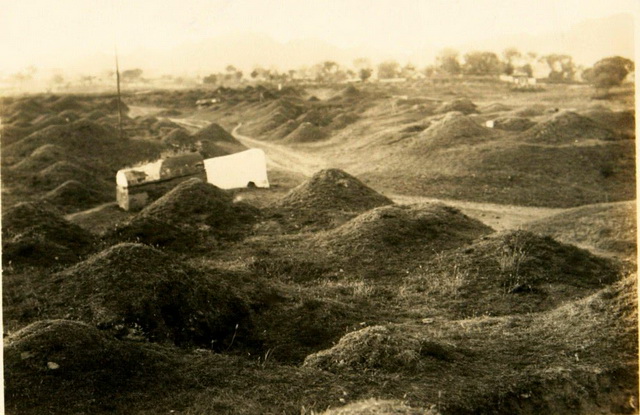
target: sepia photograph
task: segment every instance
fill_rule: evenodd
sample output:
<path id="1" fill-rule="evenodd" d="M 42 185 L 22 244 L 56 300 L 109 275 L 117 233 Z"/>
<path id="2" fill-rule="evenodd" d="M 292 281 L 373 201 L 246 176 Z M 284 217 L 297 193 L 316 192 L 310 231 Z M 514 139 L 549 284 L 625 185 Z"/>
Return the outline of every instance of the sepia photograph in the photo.
<path id="1" fill-rule="evenodd" d="M 0 412 L 12 415 L 225 415 L 575 415 L 639 414 L 635 29 L 640 5 L 637 0 L 142 0 L 0 0 L 0 179 L 3 335 Z"/>

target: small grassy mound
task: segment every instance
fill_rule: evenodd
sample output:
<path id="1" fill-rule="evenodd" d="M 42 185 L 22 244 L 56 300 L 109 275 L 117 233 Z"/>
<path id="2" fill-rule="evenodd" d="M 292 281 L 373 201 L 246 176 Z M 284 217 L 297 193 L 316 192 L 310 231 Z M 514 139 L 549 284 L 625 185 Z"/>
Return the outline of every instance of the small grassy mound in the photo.
<path id="1" fill-rule="evenodd" d="M 44 194 L 41 199 L 57 207 L 63 212 L 68 213 L 87 209 L 93 206 L 113 200 L 114 198 L 112 194 L 98 191 L 88 187 L 76 180 L 69 180 L 52 190 Z"/>
<path id="2" fill-rule="evenodd" d="M 70 223 L 62 218 L 58 212 L 41 204 L 37 205 L 32 203 L 21 203 L 6 209 L 2 216 L 3 261 L 5 265 L 9 263 L 16 265 L 21 264 L 48 266 L 58 263 L 71 262 L 89 251 L 93 248 L 94 240 L 90 233 L 77 226 Z M 48 252 L 48 248 L 53 249 Z"/>
<path id="3" fill-rule="evenodd" d="M 104 157 L 103 151 L 107 151 L 107 146 L 113 146 L 117 140 L 117 134 L 115 130 L 101 125 L 89 120 L 79 120 L 74 122 L 63 125 L 50 126 L 41 130 L 37 131 L 5 149 L 7 155 L 23 157 L 26 157 L 39 147 L 46 144 L 53 144 L 58 145 L 64 148 L 73 150 L 74 154 L 82 153 L 87 155 L 100 156 Z"/>
<path id="4" fill-rule="evenodd" d="M 68 156 L 66 151 L 60 146 L 52 144 L 46 144 L 39 147 L 32 152 L 31 155 L 23 159 L 19 162 L 10 167 L 14 170 L 22 172 L 30 172 L 39 171 L 51 165 L 56 162 L 67 160 Z"/>
<path id="5" fill-rule="evenodd" d="M 459 98 L 451 101 L 445 102 L 438 106 L 435 110 L 435 114 L 442 114 L 454 111 L 455 112 L 459 112 L 466 115 L 478 112 L 477 107 L 471 100 L 464 98 Z"/>
<path id="6" fill-rule="evenodd" d="M 477 241 L 472 245 L 452 251 L 446 251 L 409 273 L 401 290 L 407 301 L 417 301 L 435 308 L 445 309 L 457 316 L 466 317 L 483 314 L 498 315 L 537 312 L 552 309 L 559 305 L 588 295 L 599 289 L 620 279 L 623 274 L 623 268 L 619 262 L 595 256 L 584 250 L 557 242 L 549 237 L 542 237 L 526 231 L 517 231 L 497 234 Z"/>
<path id="7" fill-rule="evenodd" d="M 288 143 L 303 143 L 314 142 L 319 141 L 327 137 L 327 133 L 321 128 L 309 122 L 303 122 L 294 130 L 284 138 L 284 141 Z"/>
<path id="8" fill-rule="evenodd" d="M 339 227 L 317 236 L 316 241 L 320 246 L 324 246 L 334 254 L 347 258 L 351 261 L 356 258 L 368 262 L 383 259 L 388 264 L 397 262 L 404 263 L 409 256 L 424 257 L 445 250 L 466 245 L 483 235 L 492 232 L 492 229 L 478 221 L 470 218 L 454 208 L 438 204 L 428 204 L 426 205 L 400 206 L 383 206 L 367 211 Z M 386 255 L 394 253 L 393 259 Z"/>
<path id="9" fill-rule="evenodd" d="M 137 343 L 127 343 L 114 340 L 85 323 L 65 320 L 47 320 L 34 323 L 4 339 L 5 403 L 8 411 L 17 414 L 51 414 L 105 412 L 114 407 L 114 401 L 133 391 L 148 387 L 148 382 L 157 382 L 171 371 L 173 365 L 165 354 L 148 346 Z"/>
<path id="10" fill-rule="evenodd" d="M 494 120 L 494 128 L 510 131 L 524 131 L 530 128 L 536 124 L 527 118 L 521 117 L 508 117 L 501 117 Z"/>
<path id="11" fill-rule="evenodd" d="M 49 105 L 49 108 L 57 112 L 61 112 L 67 110 L 72 110 L 81 111 L 85 109 L 85 107 L 79 98 L 71 95 L 66 95 L 59 98 L 55 101 Z"/>
<path id="12" fill-rule="evenodd" d="M 158 116 L 165 117 L 174 117 L 182 115 L 182 113 L 180 110 L 174 109 L 165 109 L 167 110 L 163 110 L 157 113 Z"/>
<path id="13" fill-rule="evenodd" d="M 189 147 L 195 145 L 195 140 L 185 129 L 181 128 L 177 128 L 172 130 L 161 139 L 163 143 L 171 146 L 180 148 Z"/>
<path id="14" fill-rule="evenodd" d="M 360 212 L 384 205 L 393 204 L 391 200 L 367 186 L 358 179 L 339 169 L 325 169 L 314 174 L 310 179 L 293 189 L 278 202 L 278 206 L 291 209 L 313 209 L 317 211 L 328 210 L 339 210 L 351 212 Z"/>
<path id="15" fill-rule="evenodd" d="M 354 86 L 353 85 L 349 85 L 343 89 L 336 95 L 331 98 L 331 100 L 355 100 L 360 98 L 363 96 L 363 92 Z"/>
<path id="16" fill-rule="evenodd" d="M 310 123 L 316 126 L 325 126 L 329 125 L 332 121 L 332 112 L 325 108 L 315 108 L 310 110 L 298 117 L 297 121 L 301 123 Z"/>
<path id="17" fill-rule="evenodd" d="M 193 137 L 197 140 L 219 142 L 239 143 L 235 138 L 217 123 L 212 123 L 207 126 L 194 133 Z"/>
<path id="18" fill-rule="evenodd" d="M 274 140 L 281 139 L 285 137 L 297 129 L 299 125 L 298 121 L 293 120 L 289 120 L 277 126 L 270 134 L 268 138 Z"/>
<path id="19" fill-rule="evenodd" d="M 202 274 L 180 263 L 168 255 L 147 245 L 124 243 L 109 248 L 70 268 L 51 276 L 50 291 L 55 315 L 67 315 L 91 323 L 102 329 L 110 330 L 120 337 L 141 337 L 158 342 L 168 341 L 179 345 L 194 344 L 218 350 L 228 347 L 234 334 L 238 336 L 236 341 L 240 341 L 247 332 L 250 322 L 248 309 L 243 301 L 233 293 L 219 277 Z"/>
<path id="20" fill-rule="evenodd" d="M 68 247 L 49 240 L 43 235 L 35 233 L 36 234 L 21 234 L 7 240 L 3 240 L 2 247 L 2 260 L 5 270 L 12 269 L 19 269 L 23 267 L 48 268 L 71 264 L 79 260 L 78 255 Z"/>
<path id="21" fill-rule="evenodd" d="M 203 247 L 203 237 L 195 231 L 183 227 L 179 227 L 152 217 L 144 216 L 137 216 L 107 232 L 104 236 L 105 239 L 114 243 L 126 242 L 141 243 L 152 246 L 181 252 L 192 251 Z"/>
<path id="22" fill-rule="evenodd" d="M 423 144 L 436 145 L 440 146 L 444 145 L 448 146 L 475 143 L 485 140 L 494 134 L 491 130 L 480 125 L 467 116 L 460 112 L 448 112 L 443 118 L 433 123 L 426 129 L 418 135 L 418 143 Z"/>
<path id="23" fill-rule="evenodd" d="M 591 139 L 602 140 L 614 140 L 620 138 L 617 134 L 611 130 L 603 127 L 593 120 L 570 111 L 561 111 L 532 127 L 521 137 L 525 140 L 538 143 L 553 144 L 570 143 L 579 140 Z"/>
<path id="24" fill-rule="evenodd" d="M 104 183 L 99 183 L 92 172 L 82 167 L 75 163 L 67 161 L 58 161 L 43 169 L 34 176 L 31 184 L 34 189 L 43 190 L 48 190 L 53 189 L 69 181 L 79 181 L 104 191 Z"/>
<path id="25" fill-rule="evenodd" d="M 13 124 L 7 124 L 3 119 L 2 134 L 0 137 L 0 141 L 3 146 L 8 146 L 17 142 L 21 140 L 26 137 L 33 132 L 33 127 L 27 126 L 21 126 Z"/>
<path id="26" fill-rule="evenodd" d="M 484 114 L 485 113 L 489 114 L 490 113 L 496 113 L 510 111 L 512 108 L 509 106 L 502 103 L 493 103 L 488 105 L 480 107 L 480 112 Z"/>
<path id="27" fill-rule="evenodd" d="M 545 114 L 546 110 L 545 106 L 538 104 L 527 106 L 517 109 L 513 112 L 515 116 L 526 117 L 536 117 Z"/>
<path id="28" fill-rule="evenodd" d="M 457 352 L 453 347 L 424 339 L 398 326 L 372 326 L 348 334 L 341 338 L 339 342 L 330 349 L 321 351 L 308 356 L 304 362 L 304 366 L 317 368 L 334 372 L 349 370 L 361 371 L 376 370 L 391 372 L 410 372 L 430 370 L 447 370 L 442 367 L 454 360 Z"/>
<path id="29" fill-rule="evenodd" d="M 347 126 L 353 123 L 359 119 L 358 115 L 352 112 L 343 112 L 345 113 L 340 113 L 335 116 L 331 122 L 330 127 L 336 130 L 345 128 Z"/>
<path id="30" fill-rule="evenodd" d="M 65 110 L 58 114 L 60 117 L 64 118 L 67 122 L 71 122 L 76 121 L 81 118 L 76 111 L 72 110 Z"/>
<path id="31" fill-rule="evenodd" d="M 220 236 L 231 236 L 251 226 L 255 221 L 259 213 L 256 209 L 242 203 L 234 203 L 230 194 L 211 184 L 203 182 L 199 179 L 195 178 L 183 182 L 142 210 L 139 215 L 145 217 L 151 217 L 175 225 L 186 225 L 204 228 Z"/>
<path id="32" fill-rule="evenodd" d="M 88 119 L 89 120 L 99 120 L 108 116 L 110 115 L 106 112 L 99 109 L 97 109 L 88 113 L 84 118 Z"/>
<path id="33" fill-rule="evenodd" d="M 618 255 L 625 258 L 634 259 L 637 253 L 637 246 L 636 201 L 609 203 L 591 205 L 575 208 L 526 224 L 526 229 L 539 234 L 552 236 L 562 242 L 575 244 L 601 252 Z"/>
<path id="34" fill-rule="evenodd" d="M 40 129 L 45 128 L 49 126 L 66 124 L 68 121 L 58 115 L 43 115 L 43 116 L 36 118 L 32 123 L 36 129 Z"/>
<path id="35" fill-rule="evenodd" d="M 212 123 L 206 127 L 196 132 L 192 136 L 197 148 L 205 158 L 216 157 L 230 154 L 248 149 L 229 133 L 216 123 Z"/>

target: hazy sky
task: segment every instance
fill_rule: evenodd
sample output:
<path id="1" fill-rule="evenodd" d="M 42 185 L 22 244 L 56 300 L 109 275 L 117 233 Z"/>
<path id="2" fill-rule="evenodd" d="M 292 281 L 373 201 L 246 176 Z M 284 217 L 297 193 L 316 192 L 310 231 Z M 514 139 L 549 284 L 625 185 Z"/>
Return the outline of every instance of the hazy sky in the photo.
<path id="1" fill-rule="evenodd" d="M 405 53 L 425 45 L 440 47 L 508 34 L 527 33 L 536 34 L 566 30 L 572 25 L 586 19 L 603 17 L 622 12 L 635 12 L 640 2 L 635 0 L 370 0 L 70 0 L 0 0 L 0 32 L 1 46 L 0 73 L 14 71 L 32 64 L 64 67 L 66 63 L 82 55 L 112 52 L 116 42 L 121 53 L 129 53 L 138 48 L 158 48 L 175 46 L 184 42 L 238 32 L 264 33 L 281 42 L 302 38 L 319 38 L 340 47 L 361 46 L 376 47 Z"/>

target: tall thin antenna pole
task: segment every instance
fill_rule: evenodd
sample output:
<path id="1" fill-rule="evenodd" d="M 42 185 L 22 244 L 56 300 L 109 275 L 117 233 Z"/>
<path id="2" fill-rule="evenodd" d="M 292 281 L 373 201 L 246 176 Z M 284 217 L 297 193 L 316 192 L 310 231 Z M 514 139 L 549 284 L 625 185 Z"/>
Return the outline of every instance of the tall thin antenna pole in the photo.
<path id="1" fill-rule="evenodd" d="M 117 91 L 117 107 L 118 111 L 119 133 L 120 139 L 124 139 L 123 128 L 122 110 L 121 103 L 120 77 L 119 68 L 117 46 L 115 46 L 115 61 L 116 69 Z"/>

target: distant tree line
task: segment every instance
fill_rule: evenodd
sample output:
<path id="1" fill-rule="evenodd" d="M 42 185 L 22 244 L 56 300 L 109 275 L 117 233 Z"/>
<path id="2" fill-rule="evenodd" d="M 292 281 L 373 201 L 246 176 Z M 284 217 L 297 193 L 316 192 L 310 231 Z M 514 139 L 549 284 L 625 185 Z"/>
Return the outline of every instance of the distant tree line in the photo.
<path id="1" fill-rule="evenodd" d="M 436 76 L 465 76 L 496 77 L 502 75 L 523 76 L 532 77 L 544 70 L 548 82 L 564 83 L 577 81 L 577 73 L 582 73 L 582 79 L 601 89 L 605 89 L 620 84 L 633 69 L 633 62 L 625 58 L 617 57 L 603 59 L 591 68 L 586 69 L 578 66 L 568 54 L 551 54 L 539 56 L 534 52 L 523 53 L 514 47 L 508 47 L 499 55 L 490 51 L 471 51 L 461 55 L 459 51 L 450 48 L 442 49 L 437 55 L 434 63 L 418 70 L 411 62 L 403 66 L 394 60 L 386 60 L 374 66 L 368 58 L 359 58 L 354 60 L 351 67 L 345 67 L 334 61 L 328 60 L 313 65 L 285 71 L 257 66 L 247 76 L 253 81 L 279 83 L 298 80 L 307 80 L 332 83 L 351 81 L 365 82 L 374 76 L 380 79 L 431 77 Z M 225 84 L 241 82 L 244 77 L 244 73 L 230 64 L 223 72 L 209 74 L 201 79 L 204 84 Z"/>

